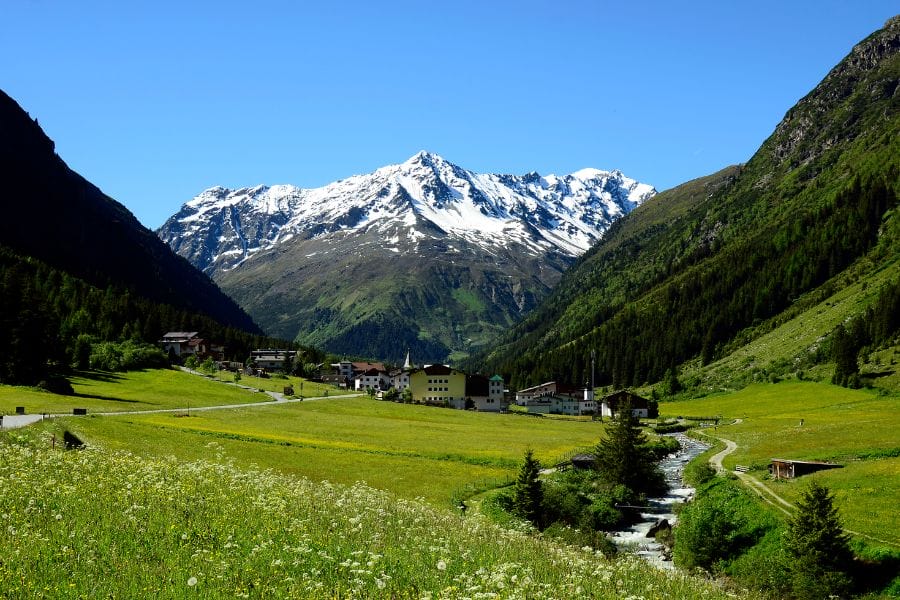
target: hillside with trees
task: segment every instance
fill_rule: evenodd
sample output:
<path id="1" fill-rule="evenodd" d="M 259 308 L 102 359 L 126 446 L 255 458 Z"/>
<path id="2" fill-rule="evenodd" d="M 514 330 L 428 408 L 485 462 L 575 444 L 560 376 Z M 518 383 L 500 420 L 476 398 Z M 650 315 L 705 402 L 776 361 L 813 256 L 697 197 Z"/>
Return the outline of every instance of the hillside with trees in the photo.
<path id="1" fill-rule="evenodd" d="M 591 349 L 597 352 L 597 385 L 631 386 L 661 381 L 669 370 L 692 359 L 707 365 L 770 330 L 781 317 L 817 305 L 846 285 L 849 272 L 855 280 L 895 270 L 900 232 L 896 209 L 900 187 L 900 17 L 860 43 L 812 92 L 795 105 L 748 162 L 662 193 L 619 221 L 565 276 L 550 298 L 503 338 L 494 351 L 481 359 L 489 370 L 502 372 L 516 388 L 547 380 L 584 381 L 589 377 Z M 877 302 L 870 301 L 854 314 L 863 320 L 870 305 L 882 316 L 896 289 L 900 272 L 876 291 Z M 884 316 L 866 329 L 878 332 L 869 339 L 887 344 L 897 334 L 897 323 Z M 817 360 L 833 360 L 826 351 Z"/>

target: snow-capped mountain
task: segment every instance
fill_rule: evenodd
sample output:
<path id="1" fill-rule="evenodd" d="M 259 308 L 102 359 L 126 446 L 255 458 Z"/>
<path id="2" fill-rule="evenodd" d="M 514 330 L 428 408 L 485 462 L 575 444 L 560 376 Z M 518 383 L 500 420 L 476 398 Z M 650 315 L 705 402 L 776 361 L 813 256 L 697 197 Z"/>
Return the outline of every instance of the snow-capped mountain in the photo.
<path id="1" fill-rule="evenodd" d="M 452 352 L 464 352 L 483 343 L 527 312 L 549 292 L 567 266 L 591 246 L 614 221 L 657 193 L 652 187 L 624 176 L 621 172 L 586 169 L 564 176 L 476 174 L 433 154 L 422 151 L 405 162 L 312 189 L 281 185 L 237 189 L 210 188 L 185 204 L 157 233 L 178 253 L 209 274 L 271 334 L 319 345 L 334 352 L 390 359 L 403 356 L 409 347 L 422 359 L 443 360 Z"/>
<path id="2" fill-rule="evenodd" d="M 209 188 L 183 206 L 158 232 L 163 240 L 198 267 L 212 274 L 234 268 L 259 252 L 300 237 L 305 239 L 372 229 L 382 234 L 382 243 L 400 252 L 415 251 L 416 242 L 431 239 L 457 240 L 489 252 L 516 242 L 536 257 L 555 250 L 573 258 L 587 250 L 611 223 L 656 193 L 653 187 L 626 177 L 620 172 L 585 169 L 563 176 L 477 174 L 454 165 L 439 156 L 423 151 L 401 164 L 384 167 L 370 174 L 354 176 L 316 189 L 303 189 L 288 185 L 262 186 L 232 190 L 220 187 Z"/>

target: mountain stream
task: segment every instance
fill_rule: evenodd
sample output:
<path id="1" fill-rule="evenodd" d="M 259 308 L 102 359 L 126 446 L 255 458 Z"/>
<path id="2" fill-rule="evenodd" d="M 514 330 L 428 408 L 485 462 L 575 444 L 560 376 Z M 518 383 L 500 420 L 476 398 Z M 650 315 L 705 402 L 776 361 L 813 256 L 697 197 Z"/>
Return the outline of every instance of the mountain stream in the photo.
<path id="1" fill-rule="evenodd" d="M 710 447 L 681 433 L 670 434 L 679 441 L 681 448 L 661 461 L 660 465 L 670 489 L 666 495 L 648 499 L 645 507 L 640 510 L 640 521 L 623 530 L 612 532 L 609 537 L 619 550 L 632 552 L 661 568 L 674 569 L 668 550 L 647 533 L 661 520 L 665 520 L 673 527 L 677 519 L 674 511 L 675 505 L 683 503 L 692 498 L 695 489 L 684 486 L 682 478 L 683 469 L 691 460 Z"/>

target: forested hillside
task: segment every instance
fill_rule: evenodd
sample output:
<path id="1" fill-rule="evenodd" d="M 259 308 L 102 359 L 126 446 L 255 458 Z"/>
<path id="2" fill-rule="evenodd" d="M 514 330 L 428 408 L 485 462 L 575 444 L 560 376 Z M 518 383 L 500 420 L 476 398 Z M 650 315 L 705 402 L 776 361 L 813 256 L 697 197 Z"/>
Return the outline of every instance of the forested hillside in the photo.
<path id="1" fill-rule="evenodd" d="M 697 356 L 705 363 L 716 359 L 739 333 L 775 317 L 809 294 L 822 298 L 834 293 L 838 275 L 862 259 L 870 261 L 859 273 L 874 272 L 896 256 L 884 250 L 893 244 L 900 177 L 900 19 L 894 18 L 881 30 L 863 41 L 807 96 L 794 106 L 749 162 L 663 193 L 619 221 L 566 275 L 549 300 L 510 333 L 486 360 L 489 369 L 511 376 L 514 387 L 556 378 L 579 384 L 589 377 L 591 350 L 597 351 L 597 385 L 629 386 L 661 380 L 668 369 Z"/>
<path id="2" fill-rule="evenodd" d="M 227 356 L 238 361 L 246 359 L 252 348 L 285 346 L 286 342 L 253 334 L 224 325 L 206 315 L 148 300 L 122 287 L 98 288 L 33 258 L 19 256 L 0 244 L 0 341 L 0 383 L 32 385 L 66 373 L 72 367 L 87 368 L 92 346 L 99 342 L 129 341 L 138 344 L 154 344 L 166 330 L 199 331 L 204 337 L 225 344 Z M 304 348 L 306 360 L 320 360 L 323 356 L 313 348 Z"/>
<path id="3" fill-rule="evenodd" d="M 243 360 L 251 347 L 280 343 L 263 337 L 257 325 L 208 278 L 174 253 L 127 210 L 70 169 L 54 152 L 54 144 L 15 101 L 0 91 L 0 206 L 0 375 L 0 383 L 32 385 L 65 373 L 72 365 L 84 367 L 93 343 L 125 341 L 154 344 L 166 330 L 196 330 L 206 337 L 225 344 L 228 355 Z"/>

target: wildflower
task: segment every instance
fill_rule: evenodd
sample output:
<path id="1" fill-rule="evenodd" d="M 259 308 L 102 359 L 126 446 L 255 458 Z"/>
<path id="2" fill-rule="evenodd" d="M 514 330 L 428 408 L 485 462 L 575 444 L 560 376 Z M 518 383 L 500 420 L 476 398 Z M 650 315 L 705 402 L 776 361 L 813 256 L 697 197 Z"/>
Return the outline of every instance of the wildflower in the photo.
<path id="1" fill-rule="evenodd" d="M 439 560 L 436 566 L 439 571 L 445 571 L 447 567 L 446 562 L 443 560 Z"/>
<path id="2" fill-rule="evenodd" d="M 198 582 L 197 578 L 194 575 L 187 580 L 187 584 L 190 588 L 191 587 L 195 586 Z"/>

